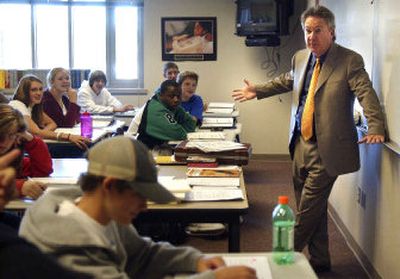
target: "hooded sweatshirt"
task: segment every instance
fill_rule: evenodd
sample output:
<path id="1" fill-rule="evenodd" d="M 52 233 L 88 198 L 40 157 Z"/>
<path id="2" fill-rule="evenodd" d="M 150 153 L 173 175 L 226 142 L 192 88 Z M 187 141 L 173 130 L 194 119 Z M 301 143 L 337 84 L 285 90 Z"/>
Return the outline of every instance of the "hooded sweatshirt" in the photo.
<path id="1" fill-rule="evenodd" d="M 197 260 L 203 255 L 197 250 L 189 247 L 175 247 L 167 243 L 156 243 L 146 238 L 139 236 L 135 228 L 131 225 L 120 225 L 112 221 L 107 226 L 116 232 L 112 245 L 108 245 L 93 235 L 92 227 L 89 227 L 87 222 L 81 222 L 69 215 L 64 216 L 57 214 L 60 204 L 66 201 L 73 202 L 83 194 L 78 187 L 66 187 L 51 191 L 36 201 L 33 206 L 28 209 L 23 218 L 20 229 L 20 235 L 37 246 L 40 250 L 57 258 L 59 263 L 76 271 L 90 274 L 98 278 L 162 278 L 169 274 L 186 273 L 191 273 L 196 271 Z M 189 278 L 203 279 L 215 278 L 214 272 L 210 271 L 194 275 Z"/>
<path id="2" fill-rule="evenodd" d="M 98 95 L 97 95 L 90 86 L 88 80 L 84 80 L 78 92 L 78 103 L 81 108 L 81 113 L 86 111 L 90 113 L 97 114 L 109 114 L 113 113 L 114 107 L 121 107 L 122 103 L 118 99 L 111 95 L 111 93 L 104 87 Z"/>

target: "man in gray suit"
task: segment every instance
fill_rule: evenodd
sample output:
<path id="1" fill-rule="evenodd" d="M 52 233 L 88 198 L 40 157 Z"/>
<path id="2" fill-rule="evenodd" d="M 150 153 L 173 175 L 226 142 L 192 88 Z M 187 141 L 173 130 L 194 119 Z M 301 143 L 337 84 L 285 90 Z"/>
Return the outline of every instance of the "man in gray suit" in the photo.
<path id="1" fill-rule="evenodd" d="M 331 265 L 328 244 L 327 219 L 327 203 L 333 185 L 338 175 L 356 171 L 360 168 L 358 143 L 383 143 L 385 138 L 384 119 L 378 99 L 367 73 L 364 68 L 364 62 L 360 55 L 335 43 L 335 21 L 333 13 L 328 9 L 322 6 L 314 6 L 302 13 L 301 21 L 304 32 L 307 49 L 298 51 L 293 57 L 291 70 L 264 84 L 254 85 L 246 80 L 243 88 L 234 90 L 232 95 L 235 100 L 242 102 L 256 98 L 260 99 L 287 92 L 292 91 L 293 95 L 292 118 L 290 129 L 291 133 L 289 148 L 293 163 L 293 180 L 297 206 L 297 212 L 295 230 L 295 251 L 302 251 L 307 244 L 310 255 L 310 262 L 316 272 L 330 271 Z M 358 141 L 356 129 L 353 118 L 353 107 L 356 96 L 363 108 L 369 127 L 368 134 Z M 306 136 L 302 124 L 306 122 L 303 112 L 306 106 L 307 94 L 314 103 L 311 115 L 310 127 L 311 131 L 310 136 Z M 318 61 L 318 73 L 315 86 L 312 78 L 316 61 Z"/>

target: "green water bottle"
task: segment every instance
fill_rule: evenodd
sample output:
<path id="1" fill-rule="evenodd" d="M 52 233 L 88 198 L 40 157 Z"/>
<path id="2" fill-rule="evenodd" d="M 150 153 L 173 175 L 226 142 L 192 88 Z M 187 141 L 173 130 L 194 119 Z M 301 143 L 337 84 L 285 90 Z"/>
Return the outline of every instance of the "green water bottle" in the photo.
<path id="1" fill-rule="evenodd" d="M 288 196 L 279 196 L 279 204 L 274 208 L 272 216 L 273 232 L 273 258 L 276 263 L 280 265 L 290 264 L 294 262 L 294 228 L 295 220 L 294 215 L 292 210 L 288 204 Z"/>

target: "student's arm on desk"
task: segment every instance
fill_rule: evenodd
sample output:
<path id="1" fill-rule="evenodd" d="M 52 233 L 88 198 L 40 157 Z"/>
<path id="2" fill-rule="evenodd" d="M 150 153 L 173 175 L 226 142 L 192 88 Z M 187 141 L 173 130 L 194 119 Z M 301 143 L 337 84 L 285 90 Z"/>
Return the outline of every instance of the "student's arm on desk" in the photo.
<path id="1" fill-rule="evenodd" d="M 34 122 L 30 116 L 25 115 L 24 118 L 26 122 L 28 127 L 28 131 L 34 135 L 36 135 L 42 138 L 47 139 L 57 140 L 57 135 L 54 131 L 57 127 L 57 126 L 54 121 L 50 120 L 54 123 L 50 123 L 43 129 L 42 129 Z M 48 115 L 47 118 L 49 118 Z"/>
<path id="2" fill-rule="evenodd" d="M 28 131 L 33 134 L 38 136 L 44 139 L 57 140 L 65 140 L 75 144 L 82 149 L 87 149 L 87 145 L 91 140 L 78 135 L 66 134 L 58 134 L 54 131 L 57 127 L 53 120 L 44 113 L 44 118 L 49 120 L 48 125 L 47 124 L 43 130 L 33 121 L 31 117 L 27 116 L 23 116 L 28 125 Z"/>

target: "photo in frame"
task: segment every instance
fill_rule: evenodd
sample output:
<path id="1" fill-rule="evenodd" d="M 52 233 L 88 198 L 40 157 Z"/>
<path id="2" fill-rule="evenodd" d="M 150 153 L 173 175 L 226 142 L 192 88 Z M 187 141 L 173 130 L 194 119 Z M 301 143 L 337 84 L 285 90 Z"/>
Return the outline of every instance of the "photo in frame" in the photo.
<path id="1" fill-rule="evenodd" d="M 216 17 L 163 17 L 161 20 L 162 44 L 162 61 L 205 61 L 216 60 L 217 56 L 217 36 Z"/>

